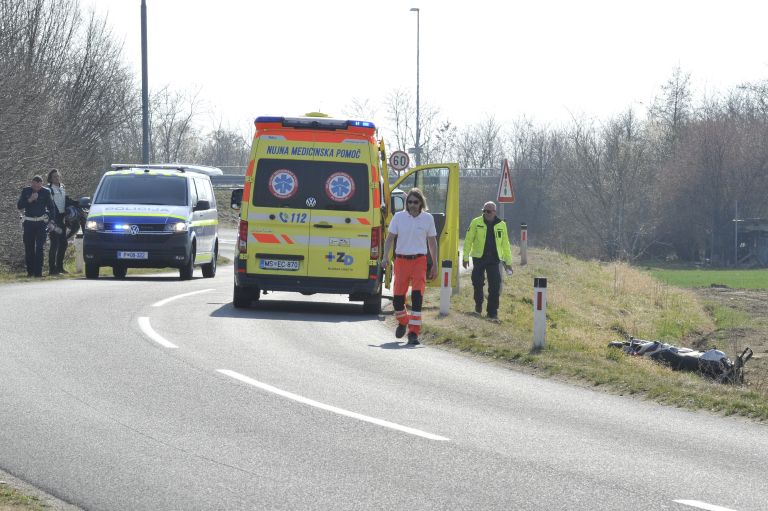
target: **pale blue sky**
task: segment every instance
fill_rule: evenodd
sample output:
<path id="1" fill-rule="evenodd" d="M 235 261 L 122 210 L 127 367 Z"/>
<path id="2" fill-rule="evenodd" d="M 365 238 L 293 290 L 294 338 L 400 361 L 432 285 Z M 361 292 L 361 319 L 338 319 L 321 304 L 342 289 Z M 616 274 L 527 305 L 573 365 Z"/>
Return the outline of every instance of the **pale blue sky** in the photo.
<path id="1" fill-rule="evenodd" d="M 504 124 L 524 115 L 539 123 L 558 124 L 581 114 L 602 119 L 651 100 L 676 66 L 691 73 L 696 96 L 724 91 L 743 82 L 768 78 L 768 49 L 764 24 L 768 16 L 768 2 L 753 0 L 705 1 L 681 0 L 543 0 L 519 1 L 387 0 L 379 2 L 352 0 L 287 0 L 268 2 L 253 0 L 148 0 L 149 83 L 152 90 L 168 85 L 177 90 L 200 88 L 212 127 L 218 120 L 247 131 L 257 115 L 298 115 L 317 109 L 339 117 L 353 98 L 368 100 L 379 109 L 374 121 L 385 125 L 384 97 L 393 89 L 406 88 L 416 95 L 416 14 L 408 9 L 420 7 L 421 55 L 420 69 L 421 101 L 439 108 L 443 116 L 460 125 L 477 122 L 492 114 Z M 109 18 L 115 36 L 125 41 L 125 55 L 140 75 L 140 0 L 81 0 Z"/>

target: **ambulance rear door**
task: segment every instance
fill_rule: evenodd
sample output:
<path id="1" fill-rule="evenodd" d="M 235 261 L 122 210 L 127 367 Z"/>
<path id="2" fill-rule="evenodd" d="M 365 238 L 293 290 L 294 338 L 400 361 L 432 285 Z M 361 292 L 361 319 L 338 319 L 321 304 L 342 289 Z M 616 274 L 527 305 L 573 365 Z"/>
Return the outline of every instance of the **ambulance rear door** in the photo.
<path id="1" fill-rule="evenodd" d="M 370 144 L 366 139 L 342 132 L 319 132 L 315 133 L 314 160 L 307 177 L 311 180 L 311 186 L 302 189 L 308 192 L 302 197 L 309 206 L 309 242 L 307 267 L 309 276 L 336 279 L 368 279 L 373 215 L 372 211 L 371 160 Z"/>
<path id="2" fill-rule="evenodd" d="M 410 189 L 417 187 L 423 192 L 428 206 L 428 211 L 434 218 L 436 228 L 438 245 L 438 262 L 442 266 L 444 261 L 450 261 L 452 268 L 451 281 L 455 287 L 457 281 L 459 258 L 458 250 L 459 232 L 459 163 L 441 163 L 415 167 L 406 172 L 389 186 L 389 190 L 401 190 L 407 194 Z M 438 268 L 438 277 L 427 282 L 428 287 L 439 287 L 441 283 L 439 277 L 441 273 Z M 390 288 L 391 272 L 387 272 L 386 287 Z M 390 211 L 387 217 L 387 226 L 391 220 L 394 211 Z M 431 258 L 428 258 L 428 266 L 431 266 Z M 387 197 L 387 202 L 392 198 Z"/>
<path id="3" fill-rule="evenodd" d="M 304 190 L 311 180 L 312 162 L 296 158 L 291 154 L 295 143 L 278 136 L 270 138 L 265 137 L 259 140 L 253 180 L 253 198 L 247 214 L 249 237 L 248 251 L 247 273 L 305 277 L 307 273 L 310 215 L 310 208 L 306 203 Z"/>

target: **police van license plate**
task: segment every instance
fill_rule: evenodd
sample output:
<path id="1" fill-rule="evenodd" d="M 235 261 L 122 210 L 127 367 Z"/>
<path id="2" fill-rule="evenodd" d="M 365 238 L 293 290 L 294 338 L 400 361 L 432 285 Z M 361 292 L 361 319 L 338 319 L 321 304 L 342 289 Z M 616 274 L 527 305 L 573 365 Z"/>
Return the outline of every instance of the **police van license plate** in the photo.
<path id="1" fill-rule="evenodd" d="M 148 252 L 144 251 L 138 252 L 140 251 L 117 251 L 117 259 L 145 260 L 148 259 Z"/>
<path id="2" fill-rule="evenodd" d="M 260 259 L 260 268 L 270 270 L 278 270 L 297 271 L 299 268 L 299 260 L 287 260 L 265 259 Z"/>

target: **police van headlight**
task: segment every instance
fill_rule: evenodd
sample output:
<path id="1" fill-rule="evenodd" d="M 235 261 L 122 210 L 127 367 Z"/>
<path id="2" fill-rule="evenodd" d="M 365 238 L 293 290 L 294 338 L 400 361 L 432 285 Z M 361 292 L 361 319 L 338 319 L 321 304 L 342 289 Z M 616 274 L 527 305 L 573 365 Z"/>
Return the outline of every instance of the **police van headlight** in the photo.
<path id="1" fill-rule="evenodd" d="M 174 223 L 170 223 L 165 225 L 164 229 L 168 232 L 184 232 L 188 231 L 189 225 L 187 222 L 176 222 Z"/>
<path id="2" fill-rule="evenodd" d="M 87 220 L 85 226 L 86 230 L 95 231 L 103 231 L 104 229 L 104 224 L 103 222 L 99 222 L 95 220 Z"/>

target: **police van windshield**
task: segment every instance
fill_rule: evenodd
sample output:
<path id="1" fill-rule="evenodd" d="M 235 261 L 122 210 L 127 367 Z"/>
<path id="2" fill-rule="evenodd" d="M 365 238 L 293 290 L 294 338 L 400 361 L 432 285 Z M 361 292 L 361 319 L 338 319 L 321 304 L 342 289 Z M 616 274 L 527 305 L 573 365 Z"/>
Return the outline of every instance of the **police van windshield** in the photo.
<path id="1" fill-rule="evenodd" d="M 126 174 L 124 175 L 109 175 L 104 177 L 93 204 L 129 204 L 187 206 L 187 180 L 182 177 L 144 174 Z"/>
<path id="2" fill-rule="evenodd" d="M 323 210 L 358 211 L 368 211 L 370 191 L 368 179 L 369 174 L 367 165 L 363 163 L 333 162 L 304 160 L 261 159 L 258 165 L 254 182 L 253 205 L 263 207 L 309 208 Z"/>

